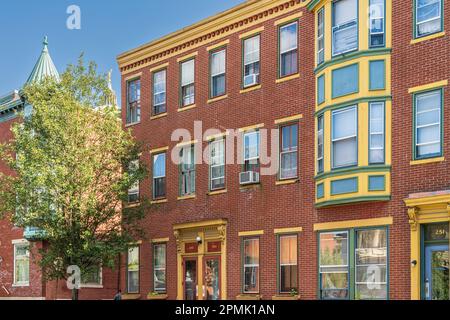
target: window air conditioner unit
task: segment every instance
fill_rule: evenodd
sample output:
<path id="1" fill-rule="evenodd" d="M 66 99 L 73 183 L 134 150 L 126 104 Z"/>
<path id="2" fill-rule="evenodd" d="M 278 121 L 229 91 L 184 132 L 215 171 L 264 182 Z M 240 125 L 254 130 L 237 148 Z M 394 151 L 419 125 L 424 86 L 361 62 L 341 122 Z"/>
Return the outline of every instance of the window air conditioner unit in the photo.
<path id="1" fill-rule="evenodd" d="M 257 74 L 252 74 L 244 77 L 244 86 L 246 87 L 258 84 L 259 82 L 259 75 Z"/>
<path id="2" fill-rule="evenodd" d="M 244 172 L 240 173 L 240 183 L 241 185 L 245 185 L 259 183 L 260 179 L 260 176 L 258 172 L 248 171 L 246 172 Z"/>

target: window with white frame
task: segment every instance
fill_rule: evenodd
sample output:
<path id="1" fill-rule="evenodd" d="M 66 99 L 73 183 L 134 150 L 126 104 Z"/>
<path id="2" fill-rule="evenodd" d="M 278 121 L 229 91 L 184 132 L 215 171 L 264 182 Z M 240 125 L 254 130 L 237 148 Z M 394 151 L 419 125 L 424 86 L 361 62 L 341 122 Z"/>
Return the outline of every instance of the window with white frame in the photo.
<path id="1" fill-rule="evenodd" d="M 127 83 L 127 109 L 126 120 L 127 124 L 131 124 L 140 122 L 140 99 L 141 91 L 140 84 L 140 79 L 135 79 L 137 80 L 132 80 Z"/>
<path id="2" fill-rule="evenodd" d="M 279 273 L 280 277 L 279 281 L 279 293 L 291 293 L 293 290 L 298 291 L 298 258 L 297 247 L 298 239 L 297 235 L 284 235 L 279 237 Z"/>
<path id="3" fill-rule="evenodd" d="M 418 38 L 431 34 L 442 31 L 442 0 L 415 0 L 415 12 L 416 32 L 415 36 Z"/>
<path id="4" fill-rule="evenodd" d="M 358 0 L 340 0 L 333 2 L 333 24 L 332 31 L 333 55 L 337 55 L 358 49 Z"/>
<path id="5" fill-rule="evenodd" d="M 281 137 L 280 160 L 280 180 L 296 178 L 298 174 L 298 124 L 292 124 L 281 127 Z"/>
<path id="6" fill-rule="evenodd" d="M 128 191 L 128 202 L 131 203 L 139 201 L 140 193 L 140 185 L 139 181 L 136 181 L 130 188 Z M 129 163 L 129 171 L 131 172 L 135 171 L 139 169 L 139 160 L 135 160 Z"/>
<path id="7" fill-rule="evenodd" d="M 13 244 L 14 248 L 14 277 L 13 281 L 15 286 L 28 286 L 30 278 L 30 262 L 29 243 L 25 241 L 21 241 Z"/>
<path id="8" fill-rule="evenodd" d="M 317 64 L 320 64 L 324 62 L 324 52 L 325 47 L 324 34 L 324 18 L 325 20 L 324 13 L 324 8 L 323 8 L 318 11 L 317 18 Z"/>
<path id="9" fill-rule="evenodd" d="M 260 80 L 260 35 L 258 35 L 245 40 L 244 41 L 244 80 L 243 78 L 244 87 L 248 87 L 254 85 L 259 84 Z"/>
<path id="10" fill-rule="evenodd" d="M 442 105 L 442 90 L 436 90 L 429 92 L 421 93 L 415 95 L 415 158 L 417 159 L 441 156 L 442 152 Z"/>
<path id="11" fill-rule="evenodd" d="M 161 293 L 166 293 L 166 253 L 167 245 L 164 243 L 161 244 L 154 244 L 153 247 L 153 275 L 154 283 L 153 287 L 154 292 Z"/>
<path id="12" fill-rule="evenodd" d="M 127 263 L 127 293 L 139 293 L 139 272 L 140 268 L 139 257 L 139 246 L 137 246 L 128 248 Z"/>
<path id="13" fill-rule="evenodd" d="M 210 143 L 210 190 L 217 190 L 225 188 L 225 142 L 224 138 L 219 140 L 215 140 Z"/>
<path id="14" fill-rule="evenodd" d="M 182 107 L 193 105 L 195 102 L 195 59 L 192 59 L 181 63 L 181 83 L 182 103 Z"/>
<path id="15" fill-rule="evenodd" d="M 259 293 L 259 256 L 260 252 L 259 247 L 259 238 L 248 238 L 243 240 L 243 246 L 244 250 L 243 255 L 243 272 L 244 278 L 243 289 L 243 293 Z"/>
<path id="16" fill-rule="evenodd" d="M 210 57 L 211 59 L 211 98 L 222 96 L 226 93 L 226 50 L 224 49 L 219 51 L 211 53 Z"/>
<path id="17" fill-rule="evenodd" d="M 153 155 L 153 199 L 155 200 L 165 198 L 166 194 L 166 153 L 162 153 Z"/>
<path id="18" fill-rule="evenodd" d="M 317 148 L 318 146 L 317 155 L 317 172 L 321 174 L 324 170 L 324 117 L 325 116 L 321 115 L 318 117 L 317 128 Z"/>
<path id="19" fill-rule="evenodd" d="M 294 74 L 298 72 L 298 22 L 294 22 L 280 27 L 279 33 L 280 39 L 280 55 L 279 59 L 280 63 L 280 77 L 282 77 Z"/>
<path id="20" fill-rule="evenodd" d="M 358 150 L 357 133 L 357 106 L 346 108 L 341 110 L 333 111 L 332 116 L 332 134 L 333 164 L 333 168 L 337 168 L 357 165 L 358 161 L 357 148 Z"/>
<path id="21" fill-rule="evenodd" d="M 369 16 L 370 32 L 370 37 L 369 42 L 370 47 L 381 47 L 385 45 L 385 0 L 370 0 Z"/>
<path id="22" fill-rule="evenodd" d="M 157 115 L 166 112 L 166 70 L 161 70 L 153 74 L 153 115 Z"/>
<path id="23" fill-rule="evenodd" d="M 244 172 L 248 172 L 250 171 L 255 172 L 259 172 L 260 156 L 259 150 L 260 146 L 260 131 L 252 131 L 244 133 Z"/>
<path id="24" fill-rule="evenodd" d="M 370 164 L 380 164 L 385 162 L 385 107 L 384 102 L 373 102 L 369 104 L 369 119 L 370 123 L 369 146 L 369 160 Z"/>
<path id="25" fill-rule="evenodd" d="M 319 267 L 320 289 L 320 299 L 349 299 L 349 235 L 347 231 L 339 232 L 321 233 L 319 237 Z"/>
<path id="26" fill-rule="evenodd" d="M 196 185 L 195 179 L 196 173 L 195 168 L 194 145 L 192 145 L 181 148 L 180 153 L 181 164 L 180 165 L 180 196 L 186 196 L 195 194 L 195 183 Z"/>

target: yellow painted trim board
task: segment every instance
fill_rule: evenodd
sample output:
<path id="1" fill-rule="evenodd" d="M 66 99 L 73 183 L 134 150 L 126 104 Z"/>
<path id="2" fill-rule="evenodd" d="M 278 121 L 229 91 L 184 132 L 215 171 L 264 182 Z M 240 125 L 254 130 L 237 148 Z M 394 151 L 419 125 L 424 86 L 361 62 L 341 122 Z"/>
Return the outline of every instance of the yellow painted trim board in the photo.
<path id="1" fill-rule="evenodd" d="M 162 199 L 164 200 L 158 200 L 152 201 L 149 203 L 155 205 L 157 204 L 161 204 L 168 203 L 168 200 L 166 199 Z"/>
<path id="2" fill-rule="evenodd" d="M 173 227 L 174 230 L 187 229 L 191 229 L 195 228 L 212 226 L 217 225 L 217 226 L 221 225 L 225 225 L 227 224 L 227 220 L 223 219 L 216 219 L 214 220 L 205 221 L 197 222 L 192 222 L 179 224 L 175 224 Z"/>
<path id="3" fill-rule="evenodd" d="M 438 88 L 449 85 L 448 84 L 448 80 L 446 79 L 447 80 L 443 80 L 436 82 L 424 85 L 418 86 L 408 89 L 408 93 L 414 93 L 429 90 Z"/>
<path id="4" fill-rule="evenodd" d="M 334 230 L 338 229 L 342 229 L 362 227 L 380 226 L 389 225 L 393 224 L 393 217 L 385 217 L 383 218 L 366 219 L 360 220 L 356 220 L 342 221 L 323 223 L 314 224 L 314 231 Z"/>
<path id="5" fill-rule="evenodd" d="M 169 238 L 168 237 L 166 238 L 152 239 L 151 242 L 154 243 L 165 243 L 169 242 Z"/>
<path id="6" fill-rule="evenodd" d="M 260 85 L 256 85 L 258 86 L 254 86 L 244 89 L 243 89 L 239 91 L 241 93 L 239 94 L 243 94 L 249 92 L 250 92 L 261 89 L 262 86 Z"/>
<path id="7" fill-rule="evenodd" d="M 450 196 L 449 194 L 439 195 L 438 193 L 438 195 L 419 198 L 405 199 L 404 201 L 407 207 L 413 207 L 427 205 L 442 203 L 450 203 Z"/>
<path id="8" fill-rule="evenodd" d="M 215 102 L 220 101 L 224 99 L 228 98 L 228 95 L 225 95 L 218 97 L 207 100 L 207 104 L 210 104 Z"/>
<path id="9" fill-rule="evenodd" d="M 246 38 L 261 32 L 264 31 L 264 26 L 257 28 L 247 32 L 243 33 L 239 35 L 239 39 L 241 39 Z"/>
<path id="10" fill-rule="evenodd" d="M 304 12 L 299 12 L 289 16 L 275 21 L 274 24 L 276 26 L 283 24 L 287 22 L 291 22 L 291 21 L 299 18 L 302 17 L 303 13 Z"/>
<path id="11" fill-rule="evenodd" d="M 150 72 L 152 73 L 156 71 L 159 71 L 168 67 L 169 66 L 169 62 L 162 64 L 158 66 L 150 68 Z"/>
<path id="12" fill-rule="evenodd" d="M 183 112 L 196 108 L 197 107 L 195 104 L 193 105 L 181 108 L 180 107 L 177 111 L 178 113 Z"/>
<path id="13" fill-rule="evenodd" d="M 263 123 L 259 124 L 258 124 L 245 127 L 241 128 L 238 129 L 239 132 L 245 132 L 258 129 L 262 128 L 266 125 Z"/>
<path id="14" fill-rule="evenodd" d="M 197 51 L 195 52 L 194 52 L 190 54 L 184 56 L 177 59 L 177 62 L 180 62 L 188 60 L 197 56 L 198 56 L 198 51 Z"/>
<path id="15" fill-rule="evenodd" d="M 225 132 L 212 135 L 206 137 L 206 140 L 209 141 L 225 137 L 230 135 L 230 132 L 228 131 Z"/>
<path id="16" fill-rule="evenodd" d="M 176 199 L 179 201 L 181 201 L 195 199 L 196 197 L 196 195 L 192 195 L 188 196 L 181 196 Z"/>
<path id="17" fill-rule="evenodd" d="M 128 81 L 140 78 L 142 76 L 142 72 L 137 72 L 139 73 L 136 73 L 125 78 L 125 81 Z"/>
<path id="18" fill-rule="evenodd" d="M 162 147 L 150 150 L 150 154 L 153 154 L 163 152 L 169 150 L 169 147 L 167 146 L 163 147 Z"/>
<path id="19" fill-rule="evenodd" d="M 150 120 L 154 120 L 162 118 L 168 116 L 168 113 L 167 112 L 165 113 L 154 116 L 152 116 L 151 115 Z"/>
<path id="20" fill-rule="evenodd" d="M 303 228 L 301 227 L 295 227 L 291 228 L 282 228 L 274 229 L 274 234 L 282 234 L 295 233 L 299 233 L 303 231 Z"/>
<path id="21" fill-rule="evenodd" d="M 299 114 L 297 115 L 296 115 L 280 119 L 274 121 L 275 124 L 280 124 L 287 123 L 289 122 L 298 120 L 303 119 L 303 114 Z"/>
<path id="22" fill-rule="evenodd" d="M 188 146 L 190 145 L 197 144 L 198 142 L 198 140 L 190 140 L 192 141 L 182 142 L 179 143 L 175 146 L 178 147 Z"/>
<path id="23" fill-rule="evenodd" d="M 221 42 L 214 45 L 212 45 L 206 48 L 206 51 L 211 51 L 218 48 L 228 45 L 230 42 L 230 40 L 228 39 L 226 40 Z"/>
<path id="24" fill-rule="evenodd" d="M 208 193 L 207 194 L 207 195 L 212 196 L 217 195 L 224 194 L 228 192 L 227 189 L 223 189 L 225 190 L 212 191 Z"/>
<path id="25" fill-rule="evenodd" d="M 444 30 L 443 32 L 441 32 L 427 36 L 411 40 L 410 44 L 412 45 L 415 44 L 429 40 L 435 39 L 438 38 L 443 37 L 447 34 L 446 33 Z"/>
<path id="26" fill-rule="evenodd" d="M 445 161 L 445 157 L 438 157 L 440 158 L 435 158 L 420 160 L 415 160 L 410 162 L 410 165 L 418 165 L 434 163 L 438 163 L 443 162 Z"/>
<path id="27" fill-rule="evenodd" d="M 295 79 L 300 78 L 300 74 L 293 74 L 295 75 L 288 76 L 278 79 L 275 81 L 277 84 L 285 82 L 291 80 Z"/>
<path id="28" fill-rule="evenodd" d="M 253 231 L 239 232 L 238 235 L 240 237 L 255 236 L 259 235 L 263 235 L 264 233 L 264 231 L 263 230 L 259 230 L 257 231 Z"/>
<path id="29" fill-rule="evenodd" d="M 275 184 L 277 186 L 293 184 L 297 183 L 300 180 L 296 179 L 289 179 L 291 180 L 286 180 L 276 181 Z"/>

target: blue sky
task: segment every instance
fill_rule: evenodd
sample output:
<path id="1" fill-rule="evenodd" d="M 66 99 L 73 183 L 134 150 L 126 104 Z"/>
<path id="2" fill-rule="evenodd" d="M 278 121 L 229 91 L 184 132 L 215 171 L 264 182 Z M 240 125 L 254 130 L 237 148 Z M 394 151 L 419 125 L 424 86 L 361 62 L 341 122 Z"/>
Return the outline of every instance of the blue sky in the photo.
<path id="1" fill-rule="evenodd" d="M 243 2 L 243 0 L 104 0 L 1 0 L 0 5 L 0 96 L 22 87 L 31 71 L 42 49 L 42 42 L 44 35 L 48 35 L 50 52 L 58 70 L 62 72 L 68 63 L 75 63 L 80 53 L 84 52 L 86 60 L 93 60 L 98 63 L 99 71 L 106 72 L 113 68 L 113 85 L 119 96 L 120 80 L 116 56 L 121 53 L 196 22 L 211 15 L 225 10 Z M 65 24 L 69 16 L 66 11 L 70 5 L 78 5 L 81 10 L 81 30 L 68 30 Z"/>

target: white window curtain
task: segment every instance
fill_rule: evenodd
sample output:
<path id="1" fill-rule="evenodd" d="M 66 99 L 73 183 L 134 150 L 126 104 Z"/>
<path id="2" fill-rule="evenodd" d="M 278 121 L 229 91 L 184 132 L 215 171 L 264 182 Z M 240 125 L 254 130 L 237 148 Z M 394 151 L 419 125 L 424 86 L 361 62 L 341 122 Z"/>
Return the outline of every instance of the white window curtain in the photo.
<path id="1" fill-rule="evenodd" d="M 357 12 L 358 4 L 357 0 L 341 0 L 334 3 L 335 9 L 335 14 L 334 18 L 335 24 L 336 26 L 345 24 L 355 19 L 357 19 Z"/>
<path id="2" fill-rule="evenodd" d="M 441 7 L 442 9 L 441 0 L 416 0 L 416 14 L 417 32 L 417 36 L 422 36 L 440 31 L 441 29 Z"/>
<path id="3" fill-rule="evenodd" d="M 292 50 L 296 50 L 298 46 L 297 22 L 290 24 L 281 28 L 280 32 L 281 38 L 280 49 L 281 53 L 283 53 L 288 52 Z"/>
<path id="4" fill-rule="evenodd" d="M 221 74 L 225 73 L 225 61 L 226 57 L 225 50 L 222 50 L 222 51 L 215 53 L 212 54 L 211 59 L 211 72 L 212 76 L 220 75 Z"/>
<path id="5" fill-rule="evenodd" d="M 347 109 L 333 112 L 332 118 L 333 120 L 333 128 L 332 132 L 333 138 L 333 168 L 357 165 L 357 111 L 355 106 Z"/>
<path id="6" fill-rule="evenodd" d="M 244 63 L 245 65 L 253 63 L 259 61 L 260 53 L 260 37 L 259 35 L 252 38 L 248 39 L 244 41 Z"/>
<path id="7" fill-rule="evenodd" d="M 358 45 L 357 41 L 358 39 L 358 30 L 357 26 L 358 14 L 358 4 L 357 0 L 341 0 L 333 3 L 334 19 L 333 30 L 333 54 L 339 54 L 357 49 Z"/>
<path id="8" fill-rule="evenodd" d="M 186 62 L 182 63 L 182 86 L 185 86 L 194 83 L 195 79 L 195 60 L 193 59 Z"/>

